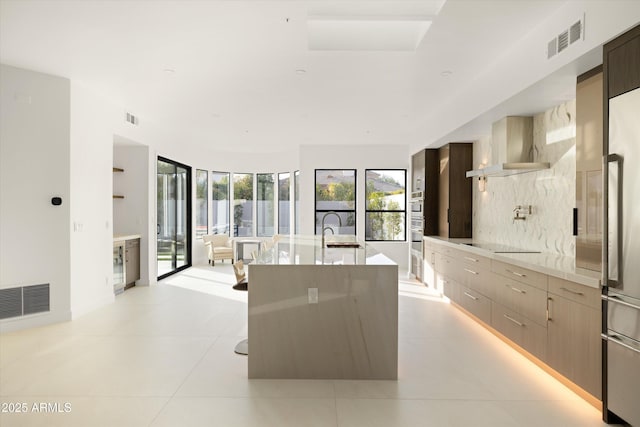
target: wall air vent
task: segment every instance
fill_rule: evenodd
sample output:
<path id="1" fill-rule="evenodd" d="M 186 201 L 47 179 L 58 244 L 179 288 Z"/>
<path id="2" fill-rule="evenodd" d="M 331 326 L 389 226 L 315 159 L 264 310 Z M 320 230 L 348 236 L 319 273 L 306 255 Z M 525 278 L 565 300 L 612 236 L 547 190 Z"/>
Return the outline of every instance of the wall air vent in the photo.
<path id="1" fill-rule="evenodd" d="M 129 123 L 134 125 L 138 125 L 139 121 L 138 122 L 138 117 L 133 115 L 133 114 L 127 112 L 126 115 L 125 120 Z"/>
<path id="2" fill-rule="evenodd" d="M 553 38 L 552 40 L 548 42 L 547 51 L 547 59 L 549 59 L 554 56 L 557 52 L 557 38 Z"/>
<path id="3" fill-rule="evenodd" d="M 584 32 L 585 27 L 584 24 L 584 14 L 583 16 L 566 29 L 562 31 L 547 44 L 547 59 L 550 59 L 554 56 L 562 52 L 574 43 L 580 40 L 584 40 L 585 35 Z"/>
<path id="4" fill-rule="evenodd" d="M 580 20 L 575 23 L 569 28 L 569 44 L 572 44 L 577 41 L 581 39 L 583 34 L 583 29 L 582 20 Z"/>
<path id="5" fill-rule="evenodd" d="M 0 319 L 3 319 L 50 311 L 50 284 L 41 284 L 39 285 L 33 285 L 29 286 L 0 289 Z"/>
<path id="6" fill-rule="evenodd" d="M 569 37 L 568 30 L 564 30 L 559 36 L 558 34 L 558 53 L 562 52 L 565 49 L 569 46 Z"/>

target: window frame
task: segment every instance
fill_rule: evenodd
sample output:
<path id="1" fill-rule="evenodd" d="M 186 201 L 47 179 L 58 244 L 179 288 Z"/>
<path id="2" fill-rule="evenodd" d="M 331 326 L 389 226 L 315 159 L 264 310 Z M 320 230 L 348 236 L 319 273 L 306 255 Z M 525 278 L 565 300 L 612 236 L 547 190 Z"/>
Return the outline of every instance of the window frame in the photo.
<path id="1" fill-rule="evenodd" d="M 195 232 L 196 238 L 200 238 L 204 235 L 209 234 L 209 171 L 205 169 L 196 169 L 195 183 L 196 195 L 195 200 L 196 204 L 195 227 Z M 198 204 L 201 199 L 199 198 L 198 194 L 200 181 L 199 176 L 203 174 L 207 176 L 204 182 L 204 217 L 199 216 L 199 208 Z M 199 227 L 201 227 L 204 226 L 204 232 L 199 232 Z M 200 222 L 204 218 L 204 224 Z"/>
<path id="2" fill-rule="evenodd" d="M 231 230 L 231 176 L 231 172 L 219 171 L 210 171 L 211 191 L 211 195 L 210 200 L 212 204 L 211 211 L 211 228 L 210 230 L 211 234 L 225 234 L 223 233 L 213 233 L 213 227 L 218 225 L 213 217 L 216 211 L 213 208 L 213 194 L 214 196 L 213 187 L 213 174 L 226 175 L 227 179 L 227 196 L 226 200 L 227 206 L 226 205 L 227 217 L 227 224 L 228 228 L 226 234 L 230 236 Z M 221 199 L 216 199 L 216 201 L 223 200 Z"/>
<path id="3" fill-rule="evenodd" d="M 276 172 L 277 178 L 277 192 L 276 196 L 277 208 L 277 234 L 291 235 L 292 225 L 291 211 L 292 197 L 292 172 Z M 286 215 L 288 219 L 288 224 L 285 225 L 288 230 L 285 234 L 281 228 L 282 226 L 281 222 L 282 216 L 281 202 L 288 202 Z M 281 199 L 281 188 L 280 183 L 281 181 L 280 176 L 287 175 L 286 179 L 288 182 L 288 199 Z"/>
<path id="4" fill-rule="evenodd" d="M 407 240 L 407 169 L 397 168 L 367 168 L 365 171 L 365 213 L 364 217 L 365 229 L 366 227 L 368 213 L 400 213 L 404 214 L 403 229 L 403 238 L 401 239 L 385 240 L 368 238 L 365 230 L 365 241 L 369 242 L 406 242 Z M 404 173 L 404 198 L 405 198 L 403 210 L 375 210 L 369 209 L 369 201 L 367 191 L 368 171 L 400 171 Z"/>
<path id="5" fill-rule="evenodd" d="M 318 234 L 318 228 L 316 223 L 317 215 L 320 211 L 324 213 L 333 211 L 339 214 L 342 213 L 354 213 L 354 224 L 353 226 L 354 230 L 353 234 L 357 236 L 357 225 L 358 221 L 357 210 L 358 202 L 357 193 L 358 195 L 357 186 L 357 168 L 349 169 L 351 168 L 316 168 L 314 171 L 314 225 L 313 223 L 314 231 L 314 235 L 321 235 L 322 231 Z M 353 209 L 317 209 L 317 205 L 318 201 L 317 196 L 317 185 L 318 171 L 353 171 L 354 189 L 354 199 L 353 201 L 354 205 Z"/>
<path id="6" fill-rule="evenodd" d="M 230 237 L 239 238 L 243 238 L 256 237 L 256 204 L 257 198 L 256 193 L 257 189 L 256 182 L 257 173 L 253 172 L 231 172 L 231 179 L 233 183 L 233 197 L 230 199 L 234 202 L 229 204 L 231 209 L 230 218 L 230 222 L 233 226 L 233 233 Z M 236 183 L 235 176 L 238 175 L 251 175 L 251 188 L 252 196 L 249 201 L 251 204 L 251 230 L 249 234 L 245 235 L 238 235 L 239 228 L 235 219 L 236 195 Z"/>
<path id="7" fill-rule="evenodd" d="M 270 237 L 274 235 L 276 231 L 275 221 L 276 219 L 276 191 L 277 193 L 276 185 L 277 173 L 270 172 L 266 173 L 255 173 L 255 203 L 256 207 L 255 230 L 255 237 Z M 271 200 L 267 199 L 260 199 L 262 189 L 260 187 L 261 184 L 260 179 L 261 176 L 271 176 L 271 188 L 272 196 Z M 262 224 L 260 220 L 260 212 L 261 214 L 260 202 L 271 202 L 271 213 L 272 219 L 271 224 Z M 271 228 L 272 233 L 270 234 L 261 233 L 261 228 Z"/>

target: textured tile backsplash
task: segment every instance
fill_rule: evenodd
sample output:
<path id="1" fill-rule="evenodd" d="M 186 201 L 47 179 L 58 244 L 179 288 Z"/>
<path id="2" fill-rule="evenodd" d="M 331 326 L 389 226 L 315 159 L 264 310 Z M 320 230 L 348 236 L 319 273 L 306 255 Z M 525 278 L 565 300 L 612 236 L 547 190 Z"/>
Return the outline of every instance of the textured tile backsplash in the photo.
<path id="1" fill-rule="evenodd" d="M 474 183 L 473 198 L 473 237 L 479 241 L 494 242 L 529 249 L 571 256 L 575 255 L 575 242 L 572 232 L 572 210 L 575 206 L 575 101 L 569 101 L 535 116 L 533 121 L 534 161 L 551 163 L 550 169 L 506 177 L 491 177 L 487 179 L 485 192 L 479 192 L 477 178 Z M 474 142 L 474 168 L 491 163 L 491 136 Z M 527 216 L 526 220 L 513 221 L 515 205 L 532 205 L 532 214 Z"/>

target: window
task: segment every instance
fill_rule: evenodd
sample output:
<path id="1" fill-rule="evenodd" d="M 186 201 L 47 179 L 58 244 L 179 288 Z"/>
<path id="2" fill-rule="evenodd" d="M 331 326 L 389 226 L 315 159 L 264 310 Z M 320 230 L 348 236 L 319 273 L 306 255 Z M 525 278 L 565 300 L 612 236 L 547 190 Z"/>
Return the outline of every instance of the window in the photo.
<path id="1" fill-rule="evenodd" d="M 356 229 L 355 225 L 356 217 L 356 170 L 351 169 L 343 170 L 315 169 L 315 234 L 322 234 L 322 219 L 327 212 L 334 211 L 340 216 L 340 224 L 335 215 L 327 216 L 325 224 L 331 226 L 335 234 L 356 234 Z"/>
<path id="2" fill-rule="evenodd" d="M 196 237 L 200 237 L 208 233 L 208 171 L 197 169 L 196 172 Z"/>
<path id="3" fill-rule="evenodd" d="M 275 196 L 274 192 L 275 184 L 275 174 L 271 173 L 267 174 L 257 174 L 257 236 L 273 236 L 275 220 L 274 221 Z"/>
<path id="4" fill-rule="evenodd" d="M 253 236 L 253 174 L 249 173 L 233 173 L 234 191 L 234 207 L 233 211 L 234 229 L 234 236 Z"/>
<path id="5" fill-rule="evenodd" d="M 299 190 L 300 186 L 299 182 L 300 176 L 300 172 L 295 170 L 294 175 L 294 233 L 299 235 L 299 226 L 300 222 L 299 211 L 300 211 L 299 206 L 300 201 L 299 194 Z"/>
<path id="6" fill-rule="evenodd" d="M 212 199 L 212 221 L 211 234 L 229 234 L 230 223 L 229 218 L 230 209 L 229 208 L 229 172 L 212 172 L 211 175 Z"/>
<path id="7" fill-rule="evenodd" d="M 365 173 L 366 177 L 366 201 L 365 224 L 365 241 L 402 241 L 406 240 L 405 230 L 406 204 L 405 190 L 406 186 L 406 170 L 371 170 L 367 169 Z"/>
<path id="8" fill-rule="evenodd" d="M 291 204 L 290 197 L 290 173 L 278 173 L 278 234 L 290 234 L 290 208 Z"/>

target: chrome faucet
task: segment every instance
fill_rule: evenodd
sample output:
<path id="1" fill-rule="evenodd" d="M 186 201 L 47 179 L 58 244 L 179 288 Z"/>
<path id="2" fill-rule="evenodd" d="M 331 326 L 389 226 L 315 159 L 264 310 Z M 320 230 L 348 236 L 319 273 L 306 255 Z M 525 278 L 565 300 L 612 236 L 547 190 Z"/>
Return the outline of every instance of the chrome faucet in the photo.
<path id="1" fill-rule="evenodd" d="M 333 235 L 335 235 L 333 228 L 329 227 L 325 227 L 325 220 L 327 216 L 331 214 L 335 215 L 338 219 L 339 224 L 340 228 L 342 225 L 341 221 L 341 217 L 335 212 L 333 211 L 329 211 L 323 215 L 321 223 L 322 229 L 321 247 L 324 248 L 325 246 L 325 232 L 327 229 L 331 230 Z"/>

